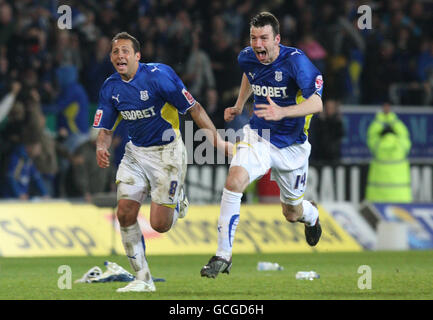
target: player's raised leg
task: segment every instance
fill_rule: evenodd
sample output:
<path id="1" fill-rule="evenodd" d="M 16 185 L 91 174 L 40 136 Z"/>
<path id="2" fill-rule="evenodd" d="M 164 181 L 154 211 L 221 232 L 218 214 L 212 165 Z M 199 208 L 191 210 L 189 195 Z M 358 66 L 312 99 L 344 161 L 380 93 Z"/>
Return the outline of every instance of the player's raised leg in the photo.
<path id="1" fill-rule="evenodd" d="M 179 218 L 181 219 L 185 217 L 188 211 L 189 203 L 184 190 L 183 184 L 179 188 L 177 185 L 179 180 L 172 180 L 168 177 L 164 180 L 171 181 L 163 184 L 150 183 L 154 186 L 152 192 L 152 198 L 150 214 L 150 224 L 154 230 L 160 233 L 166 232 L 173 228 Z M 179 178 L 181 181 L 183 183 L 182 178 Z"/>
<path id="2" fill-rule="evenodd" d="M 235 232 L 239 219 L 241 200 L 243 192 L 249 183 L 249 175 L 246 169 L 240 166 L 234 166 L 230 168 L 222 196 L 220 211 L 220 216 L 218 222 L 218 248 L 216 253 L 201 270 L 201 276 L 212 278 L 215 278 L 220 272 L 225 273 L 229 273 L 232 265 L 232 250 Z"/>
<path id="3" fill-rule="evenodd" d="M 310 201 L 304 200 L 304 195 L 307 187 L 308 173 L 308 168 L 309 164 L 308 159 L 311 147 L 307 140 L 304 144 L 298 144 L 290 146 L 273 153 L 273 162 L 274 166 L 270 177 L 277 182 L 280 190 L 280 200 L 282 204 L 282 210 L 286 220 L 292 223 L 297 222 L 301 222 L 305 224 L 305 234 L 307 242 L 310 246 L 314 246 L 319 242 L 322 231 L 319 220 L 319 212 L 316 205 Z"/>
<path id="4" fill-rule="evenodd" d="M 174 208 L 171 206 L 159 204 L 155 202 L 151 201 L 150 221 L 151 227 L 156 231 L 160 233 L 164 233 L 170 230 L 176 223 L 178 218 L 182 218 L 185 217 L 188 208 L 188 204 L 183 203 L 179 200 L 177 205 Z M 187 199 L 185 198 L 185 199 L 187 203 Z"/>
<path id="5" fill-rule="evenodd" d="M 317 206 L 314 202 L 303 200 L 303 196 L 306 182 L 306 172 L 308 165 L 307 163 L 303 168 L 291 172 L 287 174 L 283 174 L 273 171 L 272 175 L 278 183 L 280 190 L 280 196 L 283 214 L 285 216 L 286 220 L 292 223 L 299 222 L 304 223 L 305 227 L 304 231 L 307 243 L 311 246 L 315 246 L 319 242 L 322 232 L 322 231 L 319 219 L 319 212 Z M 297 177 L 304 177 L 304 189 L 299 190 L 298 186 L 300 179 Z M 299 175 L 296 173 L 302 173 Z"/>
<path id="6" fill-rule="evenodd" d="M 307 243 L 311 246 L 315 246 L 320 239 L 322 231 L 319 219 L 319 214 L 317 206 L 313 201 L 302 200 L 302 202 L 298 204 L 294 205 L 282 203 L 283 213 L 287 221 L 293 223 L 297 222 L 301 222 L 305 224 L 305 235 Z"/>
<path id="7" fill-rule="evenodd" d="M 161 233 L 169 230 L 176 224 L 177 220 L 185 217 L 188 211 L 189 203 L 186 195 L 184 182 L 187 169 L 187 155 L 185 145 L 179 136 L 171 143 L 165 146 L 162 151 L 157 151 L 146 154 L 146 166 L 148 166 L 147 175 L 149 179 L 152 200 L 150 218 L 151 225 L 154 230 Z"/>

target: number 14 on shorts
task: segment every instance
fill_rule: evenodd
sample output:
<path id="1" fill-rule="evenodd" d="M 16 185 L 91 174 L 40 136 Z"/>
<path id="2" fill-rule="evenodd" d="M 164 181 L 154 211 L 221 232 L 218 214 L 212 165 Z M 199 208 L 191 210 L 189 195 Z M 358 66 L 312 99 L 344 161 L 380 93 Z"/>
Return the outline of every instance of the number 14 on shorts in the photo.
<path id="1" fill-rule="evenodd" d="M 306 174 L 305 172 L 301 175 L 297 175 L 295 185 L 295 187 L 293 188 L 298 189 L 301 184 L 304 188 L 305 187 L 306 181 Z"/>

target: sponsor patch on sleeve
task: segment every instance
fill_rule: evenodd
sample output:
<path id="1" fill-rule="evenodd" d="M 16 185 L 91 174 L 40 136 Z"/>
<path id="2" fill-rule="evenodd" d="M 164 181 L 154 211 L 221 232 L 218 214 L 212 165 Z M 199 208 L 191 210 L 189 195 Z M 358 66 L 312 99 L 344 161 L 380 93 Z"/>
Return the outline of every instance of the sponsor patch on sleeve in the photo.
<path id="1" fill-rule="evenodd" d="M 318 75 L 315 80 L 315 87 L 318 91 L 319 90 L 322 88 L 323 84 L 323 79 L 322 75 Z"/>
<path id="2" fill-rule="evenodd" d="M 195 102 L 195 100 L 193 96 L 184 88 L 182 89 L 182 93 L 187 100 L 190 105 L 194 104 Z"/>
<path id="3" fill-rule="evenodd" d="M 103 110 L 99 109 L 98 109 L 95 114 L 93 126 L 95 126 L 96 127 L 100 125 L 101 117 L 102 119 Z"/>

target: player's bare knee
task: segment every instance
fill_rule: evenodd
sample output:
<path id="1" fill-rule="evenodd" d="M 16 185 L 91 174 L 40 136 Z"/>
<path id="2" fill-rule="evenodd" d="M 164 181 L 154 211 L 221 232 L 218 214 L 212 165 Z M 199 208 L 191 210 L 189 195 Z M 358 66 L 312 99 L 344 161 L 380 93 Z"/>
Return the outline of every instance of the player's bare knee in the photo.
<path id="1" fill-rule="evenodd" d="M 160 233 L 164 233 L 170 230 L 171 226 L 171 224 L 168 224 L 164 222 L 160 221 L 151 221 L 151 226 L 156 232 Z"/>
<path id="2" fill-rule="evenodd" d="M 291 223 L 295 223 L 299 221 L 299 216 L 297 215 L 285 215 L 286 220 Z"/>
<path id="3" fill-rule="evenodd" d="M 235 178 L 237 177 L 231 177 L 233 178 L 228 178 L 226 181 L 225 188 L 230 191 L 235 192 L 239 192 L 239 193 L 243 192 L 242 188 L 241 188 L 239 179 Z"/>
<path id="4" fill-rule="evenodd" d="M 242 193 L 248 185 L 248 176 L 245 180 L 245 177 L 238 175 L 234 174 L 230 174 L 227 178 L 225 185 L 226 189 L 233 192 Z"/>
<path id="5" fill-rule="evenodd" d="M 120 226 L 125 227 L 129 226 L 135 223 L 136 219 L 133 215 L 129 214 L 125 211 L 119 210 L 118 209 L 117 216 Z"/>
<path id="6" fill-rule="evenodd" d="M 302 216 L 302 211 L 298 209 L 300 208 L 298 206 L 294 206 L 288 205 L 283 204 L 283 214 L 288 222 L 293 223 L 298 222 L 300 217 Z"/>
<path id="7" fill-rule="evenodd" d="M 228 190 L 234 192 L 241 193 L 245 190 L 249 183 L 249 177 L 248 173 L 245 168 L 244 168 L 240 166 L 234 166 L 229 169 L 229 173 L 226 180 L 225 187 Z"/>
<path id="8" fill-rule="evenodd" d="M 159 233 L 164 233 L 170 230 L 173 223 L 173 213 L 174 209 L 152 202 L 151 206 L 150 219 L 150 224 L 153 230 L 157 231 Z"/>
<path id="9" fill-rule="evenodd" d="M 139 204 L 134 202 L 135 201 L 119 201 L 118 205 L 117 216 L 120 226 L 125 227 L 129 226 L 135 223 L 136 221 L 137 216 L 139 208 Z"/>

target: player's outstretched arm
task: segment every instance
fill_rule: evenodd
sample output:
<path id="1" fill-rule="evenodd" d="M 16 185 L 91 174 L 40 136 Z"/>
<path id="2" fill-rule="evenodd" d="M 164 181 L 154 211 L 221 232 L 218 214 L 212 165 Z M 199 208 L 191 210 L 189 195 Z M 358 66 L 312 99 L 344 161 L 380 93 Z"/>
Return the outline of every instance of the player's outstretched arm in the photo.
<path id="1" fill-rule="evenodd" d="M 226 141 L 224 141 L 218 133 L 213 123 L 200 103 L 196 102 L 189 110 L 192 118 L 199 128 L 204 129 L 207 138 L 213 145 L 216 149 L 222 152 L 226 155 L 231 156 L 233 149 L 233 143 Z"/>
<path id="2" fill-rule="evenodd" d="M 226 108 L 224 112 L 224 120 L 227 122 L 232 121 L 237 115 L 241 114 L 245 104 L 252 92 L 252 89 L 247 77 L 244 72 L 242 79 L 240 88 L 237 100 L 234 106 L 232 107 Z"/>
<path id="3" fill-rule="evenodd" d="M 103 168 L 107 168 L 110 164 L 109 160 L 110 154 L 108 150 L 111 145 L 113 132 L 105 129 L 100 129 L 98 135 L 96 143 L 96 160 L 99 167 Z"/>
<path id="4" fill-rule="evenodd" d="M 257 115 L 257 116 L 266 120 L 277 121 L 283 118 L 288 117 L 293 118 L 298 117 L 302 117 L 311 114 L 322 112 L 323 108 L 322 98 L 318 94 L 314 94 L 301 103 L 287 107 L 281 107 L 274 103 L 270 97 L 271 96 L 267 96 L 268 104 L 262 104 L 256 105 L 257 110 L 253 112 Z"/>

